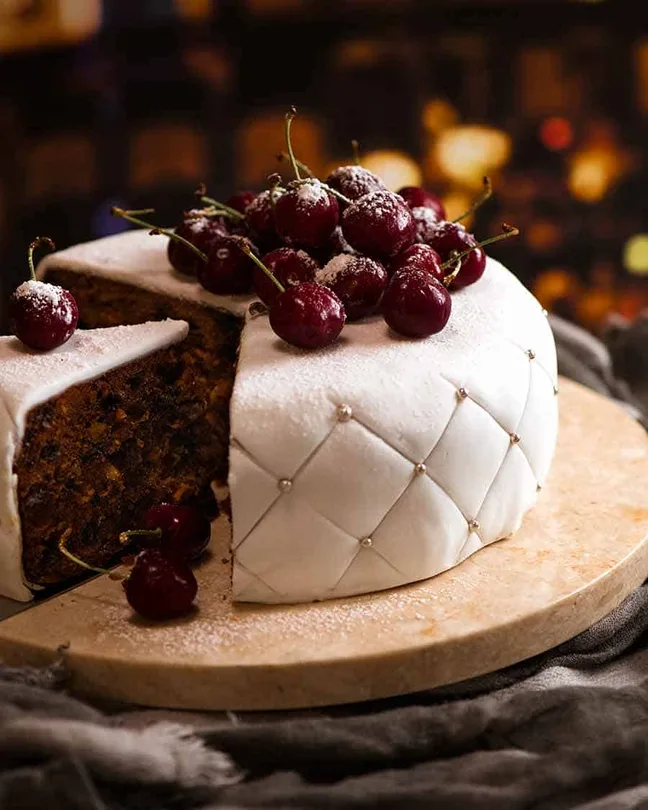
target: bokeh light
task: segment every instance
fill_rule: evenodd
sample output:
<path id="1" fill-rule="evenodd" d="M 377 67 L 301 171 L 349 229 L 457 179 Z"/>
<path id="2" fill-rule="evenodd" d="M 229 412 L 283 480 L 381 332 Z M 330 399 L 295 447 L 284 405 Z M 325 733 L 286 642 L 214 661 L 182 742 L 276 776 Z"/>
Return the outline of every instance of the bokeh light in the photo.
<path id="1" fill-rule="evenodd" d="M 389 190 L 396 191 L 404 186 L 419 186 L 422 181 L 422 173 L 419 165 L 412 157 L 401 151 L 393 150 L 375 150 L 361 156 L 362 166 L 380 176 Z"/>
<path id="2" fill-rule="evenodd" d="M 458 114 L 455 108 L 448 102 L 442 99 L 431 99 L 423 107 L 421 118 L 423 126 L 427 133 L 433 136 L 437 136 L 457 123 L 458 119 Z"/>
<path id="3" fill-rule="evenodd" d="M 483 126 L 459 126 L 450 128 L 441 134 L 434 148 L 437 161 L 444 175 L 451 180 L 475 188 L 480 187 L 484 176 L 503 166 L 509 160 L 512 145 L 510 135 L 495 128 Z"/>
<path id="4" fill-rule="evenodd" d="M 553 151 L 562 151 L 569 148 L 573 144 L 574 138 L 574 132 L 572 124 L 566 119 L 561 117 L 551 117 L 542 122 L 540 129 L 540 139 L 544 146 Z"/>
<path id="5" fill-rule="evenodd" d="M 648 275 L 648 234 L 644 233 L 640 233 L 633 236 L 625 243 L 623 251 L 623 266 L 631 273 L 637 275 Z"/>
<path id="6" fill-rule="evenodd" d="M 603 198 L 614 180 L 618 174 L 617 162 L 613 153 L 599 148 L 586 150 L 575 155 L 570 167 L 568 179 L 568 185 L 573 196 L 582 201 L 592 203 L 597 202 Z"/>

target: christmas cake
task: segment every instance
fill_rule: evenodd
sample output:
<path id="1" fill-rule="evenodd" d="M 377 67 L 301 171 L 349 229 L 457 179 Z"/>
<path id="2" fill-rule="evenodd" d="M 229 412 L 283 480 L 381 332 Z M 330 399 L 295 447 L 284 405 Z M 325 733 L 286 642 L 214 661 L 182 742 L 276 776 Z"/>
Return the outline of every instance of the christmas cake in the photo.
<path id="1" fill-rule="evenodd" d="M 479 242 L 462 222 L 492 193 L 486 177 L 483 193 L 464 215 L 450 220 L 438 195 L 417 186 L 390 191 L 378 176 L 359 165 L 341 166 L 321 181 L 294 157 L 291 145 L 293 111 L 286 116 L 286 141 L 293 180 L 272 174 L 264 191 L 239 191 L 223 203 L 198 190 L 198 206 L 185 212 L 173 230 L 154 225 L 155 212 L 114 209 L 113 214 L 143 228 L 68 248 L 43 258 L 32 285 L 45 284 L 47 291 L 15 292 L 14 333 L 44 349 L 68 339 L 75 322 L 90 330 L 176 318 L 188 323 L 188 337 L 171 351 L 174 363 L 147 362 L 151 420 L 145 431 L 152 453 L 134 451 L 129 465 L 169 503 L 157 508 L 137 482 L 115 485 L 125 504 L 118 519 L 110 501 L 98 510 L 109 537 L 144 508 L 168 510 L 142 519 L 167 546 L 141 552 L 125 587 L 134 610 L 149 617 L 172 617 L 189 609 L 197 590 L 188 562 L 205 543 L 205 531 L 176 512 L 186 493 L 203 498 L 206 479 L 231 526 L 232 600 L 277 603 L 332 599 L 386 589 L 428 578 L 457 565 L 484 546 L 515 533 L 547 478 L 558 435 L 556 347 L 546 315 L 529 291 L 500 263 L 486 255 L 485 245 L 518 233 L 503 222 L 501 233 Z M 67 513 L 78 511 L 82 491 L 98 498 L 122 470 L 80 473 L 66 503 L 65 475 L 23 494 L 20 486 L 49 473 L 48 405 L 32 414 L 17 462 L 18 486 L 27 528 L 22 555 L 27 581 L 41 585 L 68 575 L 67 560 L 55 559 L 41 537 L 47 513 L 42 500 L 55 501 L 61 530 Z M 98 400 L 90 393 L 68 396 L 83 418 L 75 433 L 68 420 L 60 424 L 75 449 L 97 432 L 101 441 L 105 419 L 92 417 Z M 93 538 L 74 522 L 69 547 L 85 563 L 105 565 L 116 549 L 113 541 Z M 23 594 L 16 523 L 1 549 L 12 564 L 4 569 L 4 591 Z M 121 408 L 110 392 L 128 385 L 116 370 L 104 393 L 109 408 Z M 39 359 L 48 370 L 64 355 L 75 365 L 72 338 L 65 353 Z M 79 381 L 57 373 L 60 391 Z M 41 399 L 21 397 L 21 413 Z M 38 377 L 34 390 L 51 396 Z M 111 442 L 116 428 L 111 424 L 104 441 Z M 46 333 L 53 318 L 55 343 Z"/>
<path id="2" fill-rule="evenodd" d="M 166 239 L 139 230 L 83 244 L 46 256 L 38 274 L 73 291 L 86 326 L 99 327 L 153 317 L 181 317 L 191 324 L 184 351 L 205 358 L 197 363 L 206 379 L 203 396 L 211 411 L 205 417 L 228 442 L 228 480 L 232 522 L 233 598 L 240 601 L 285 602 L 325 599 L 383 589 L 426 578 L 452 567 L 482 547 L 515 532 L 547 477 L 557 437 L 556 358 L 554 340 L 544 311 L 527 289 L 502 265 L 489 257 L 480 282 L 454 292 L 452 318 L 439 334 L 419 340 L 396 336 L 380 316 L 346 324 L 338 343 L 311 353 L 280 341 L 267 316 L 256 311 L 258 296 L 216 295 L 174 271 L 168 261 Z M 226 453 L 214 463 L 214 480 L 221 483 Z"/>

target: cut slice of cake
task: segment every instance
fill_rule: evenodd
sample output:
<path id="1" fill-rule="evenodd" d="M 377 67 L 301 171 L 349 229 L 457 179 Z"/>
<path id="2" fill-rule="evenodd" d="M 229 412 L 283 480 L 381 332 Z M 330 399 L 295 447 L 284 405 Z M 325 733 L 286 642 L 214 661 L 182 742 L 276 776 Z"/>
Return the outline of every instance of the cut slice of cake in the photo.
<path id="1" fill-rule="evenodd" d="M 502 265 L 489 257 L 482 279 L 453 293 L 452 317 L 443 332 L 419 341 L 393 336 L 380 316 L 346 325 L 340 341 L 323 351 L 305 352 L 284 344 L 271 329 L 266 316 L 249 311 L 253 297 L 217 296 L 206 292 L 195 280 L 179 277 L 168 264 L 166 238 L 136 231 L 76 246 L 45 257 L 38 275 L 71 290 L 78 302 L 83 326 L 96 327 L 167 317 L 184 318 L 191 326 L 182 350 L 193 370 L 196 418 L 204 433 L 196 437 L 195 454 L 220 486 L 227 479 L 231 504 L 233 565 L 232 594 L 234 601 L 291 603 L 367 593 L 425 579 L 453 567 L 484 546 L 516 531 L 548 475 L 557 439 L 557 378 L 555 343 L 539 301 Z"/>
<path id="2" fill-rule="evenodd" d="M 193 361 L 183 348 L 189 325 L 181 320 L 160 320 L 136 325 L 77 331 L 66 344 L 48 353 L 33 353 L 14 337 L 0 337 L 0 594 L 21 600 L 29 600 L 33 591 L 79 577 L 80 569 L 60 553 L 57 542 L 65 535 L 67 547 L 90 564 L 105 565 L 119 552 L 119 532 L 136 526 L 146 508 L 165 500 L 196 502 L 213 516 L 216 510 L 210 486 L 215 469 L 227 459 L 219 460 L 218 440 L 206 434 L 201 403 L 197 402 Z"/>

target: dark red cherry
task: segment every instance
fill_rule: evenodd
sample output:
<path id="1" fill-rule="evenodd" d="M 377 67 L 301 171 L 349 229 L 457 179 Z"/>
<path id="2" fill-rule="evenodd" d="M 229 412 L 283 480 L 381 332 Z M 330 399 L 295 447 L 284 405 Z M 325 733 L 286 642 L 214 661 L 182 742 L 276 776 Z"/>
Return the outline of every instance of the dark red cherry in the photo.
<path id="1" fill-rule="evenodd" d="M 427 243 L 436 250 L 444 261 L 448 261 L 453 251 L 462 252 L 471 248 L 475 248 L 462 259 L 460 270 L 450 285 L 450 289 L 459 289 L 467 286 L 477 281 L 483 275 L 486 265 L 486 255 L 482 247 L 475 247 L 478 243 L 477 239 L 460 223 L 455 222 L 443 221 L 437 227 L 433 236 Z"/>
<path id="2" fill-rule="evenodd" d="M 435 194 L 421 187 L 413 186 L 407 186 L 401 188 L 397 193 L 404 199 L 410 208 L 426 207 L 432 210 L 436 213 L 438 221 L 446 219 L 445 208 L 440 198 Z"/>
<path id="3" fill-rule="evenodd" d="M 11 296 L 9 303 L 9 316 L 11 332 L 30 349 L 38 351 L 48 351 L 63 345 L 76 330 L 79 315 L 77 303 L 71 293 L 59 286 L 32 279 L 20 285 Z"/>
<path id="4" fill-rule="evenodd" d="M 443 329 L 448 321 L 452 305 L 451 297 L 444 285 L 428 272 L 421 270 L 403 270 L 395 274 L 390 281 L 383 297 L 382 310 L 386 322 L 395 332 L 406 337 L 421 338 L 437 333 Z"/>
<path id="5" fill-rule="evenodd" d="M 389 191 L 380 190 L 368 193 L 352 204 L 344 211 L 341 222 L 343 234 L 348 243 L 360 253 L 381 258 L 390 257 L 412 244 L 416 236 L 415 223 L 409 208 L 401 197 Z"/>
<path id="6" fill-rule="evenodd" d="M 228 234 L 228 228 L 223 217 L 206 217 L 197 210 L 187 212 L 181 224 L 175 228 L 175 233 L 185 239 L 207 255 L 215 238 Z M 174 239 L 169 239 L 167 250 L 168 261 L 176 271 L 184 275 L 193 276 L 197 275 L 200 265 L 204 263 L 201 258 L 184 243 Z"/>
<path id="7" fill-rule="evenodd" d="M 319 267 L 318 263 L 305 251 L 287 247 L 280 247 L 268 253 L 263 257 L 262 261 L 280 283 L 285 287 L 295 286 L 306 281 L 314 281 Z M 258 266 L 254 269 L 253 278 L 254 290 L 261 300 L 268 306 L 281 294 L 278 288 Z"/>
<path id="8" fill-rule="evenodd" d="M 439 224 L 440 220 L 435 211 L 430 208 L 424 207 L 416 207 L 411 210 L 415 222 L 416 234 L 416 242 L 427 243 L 434 235 L 436 227 Z"/>
<path id="9" fill-rule="evenodd" d="M 197 594 L 197 581 L 188 563 L 179 556 L 166 554 L 162 549 L 150 548 L 144 550 L 139 554 L 129 575 L 122 583 L 129 603 L 135 612 L 147 619 L 156 621 L 177 618 L 187 613 L 191 608 Z"/>
<path id="10" fill-rule="evenodd" d="M 234 193 L 227 199 L 225 204 L 239 212 L 245 214 L 247 206 L 258 196 L 258 192 L 249 190 L 243 190 Z"/>
<path id="11" fill-rule="evenodd" d="M 79 315 L 77 302 L 70 292 L 58 286 L 36 280 L 33 254 L 37 247 L 44 245 L 51 250 L 55 250 L 55 244 L 50 238 L 39 236 L 28 245 L 28 263 L 31 279 L 19 285 L 10 298 L 8 309 L 10 331 L 27 347 L 37 351 L 46 351 L 51 350 L 65 343 L 72 335 L 76 329 Z"/>
<path id="12" fill-rule="evenodd" d="M 141 528 L 146 531 L 161 530 L 161 535 L 155 539 L 151 536 L 141 535 L 139 539 L 142 545 L 151 545 L 171 554 L 177 554 L 187 560 L 195 560 L 199 558 L 208 546 L 211 534 L 211 525 L 209 519 L 195 506 L 170 503 L 162 503 L 148 509 L 141 522 Z"/>
<path id="13" fill-rule="evenodd" d="M 377 261 L 368 257 L 340 254 L 329 261 L 325 267 L 318 273 L 317 280 L 331 289 L 343 303 L 347 320 L 354 321 L 372 314 L 378 307 L 388 281 L 388 275 L 383 265 Z"/>
<path id="14" fill-rule="evenodd" d="M 349 199 L 354 201 L 372 191 L 387 190 L 383 181 L 374 173 L 358 165 L 345 165 L 337 168 L 329 174 L 325 181 L 328 185 Z M 345 208 L 346 204 L 341 202 L 341 209 Z"/>
<path id="15" fill-rule="evenodd" d="M 243 294 L 251 291 L 254 265 L 250 259 L 240 247 L 245 244 L 256 251 L 249 239 L 238 235 L 219 236 L 213 243 L 209 252 L 207 262 L 201 262 L 198 268 L 198 280 L 204 288 L 215 294 L 224 295 Z"/>
<path id="16" fill-rule="evenodd" d="M 250 231 L 250 237 L 255 243 L 265 246 L 269 244 L 276 245 L 279 241 L 275 219 L 275 205 L 284 192 L 281 188 L 263 190 L 248 204 L 245 210 L 245 215 Z"/>
<path id="17" fill-rule="evenodd" d="M 288 343 L 301 348 L 312 349 L 324 347 L 334 342 L 339 336 L 345 324 L 346 318 L 343 304 L 333 291 L 322 285 L 312 281 L 307 281 L 302 284 L 288 288 L 276 298 L 269 311 L 270 326 L 277 335 Z"/>
<path id="18" fill-rule="evenodd" d="M 338 225 L 333 232 L 330 238 L 328 246 L 332 259 L 334 255 L 340 254 L 359 255 L 357 251 L 347 242 L 343 234 L 341 226 Z"/>
<path id="19" fill-rule="evenodd" d="M 309 180 L 296 184 L 290 184 L 289 189 L 276 201 L 276 223 L 277 231 L 282 238 L 291 245 L 304 248 L 316 249 L 326 245 L 339 221 L 339 207 L 336 198 L 328 192 L 318 180 Z"/>
<path id="20" fill-rule="evenodd" d="M 439 253 L 427 244 L 415 243 L 398 254 L 392 259 L 389 269 L 391 275 L 401 270 L 423 270 L 429 272 L 439 280 L 442 281 L 444 277 L 444 272 L 441 268 L 442 260 Z"/>

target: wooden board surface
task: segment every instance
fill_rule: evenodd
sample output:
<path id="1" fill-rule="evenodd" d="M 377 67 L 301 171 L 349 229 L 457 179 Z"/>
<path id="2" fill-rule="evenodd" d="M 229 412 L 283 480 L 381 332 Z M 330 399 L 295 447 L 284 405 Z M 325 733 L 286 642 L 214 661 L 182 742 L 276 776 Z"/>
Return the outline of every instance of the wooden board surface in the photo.
<path id="1" fill-rule="evenodd" d="M 228 599 L 229 565 L 224 561 L 227 545 L 226 531 L 197 572 L 200 585 L 199 609 L 190 617 L 163 625 L 151 625 L 131 615 L 119 583 L 102 576 L 0 623 L 0 658 L 11 664 L 42 664 L 53 659 L 57 646 L 68 642 L 74 689 L 83 694 L 165 708 L 253 710 L 305 708 L 394 696 L 458 681 L 506 666 L 541 652 L 581 632 L 619 604 L 648 574 L 648 441 L 643 430 L 615 404 L 575 384 L 561 380 L 559 446 L 548 484 L 517 535 L 478 552 L 458 567 L 425 582 L 372 595 L 299 606 L 232 606 Z"/>

